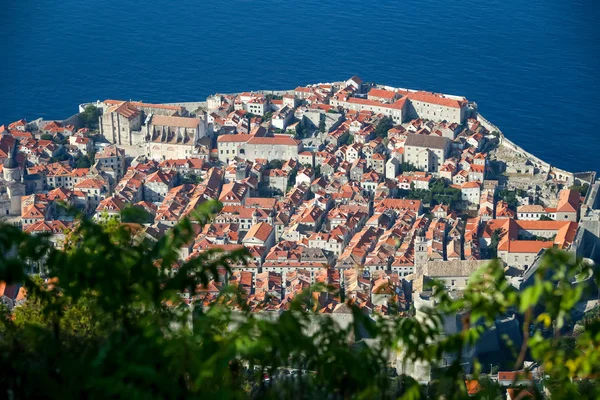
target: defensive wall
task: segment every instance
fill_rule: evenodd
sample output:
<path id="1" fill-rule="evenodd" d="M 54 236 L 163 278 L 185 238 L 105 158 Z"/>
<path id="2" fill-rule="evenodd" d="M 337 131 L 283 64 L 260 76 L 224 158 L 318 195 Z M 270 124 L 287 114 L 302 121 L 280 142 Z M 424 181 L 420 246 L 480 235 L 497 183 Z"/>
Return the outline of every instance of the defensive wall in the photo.
<path id="1" fill-rule="evenodd" d="M 200 108 L 207 108 L 207 103 L 206 99 L 201 101 L 179 102 L 171 102 L 159 103 L 163 104 L 183 107 L 189 112 L 193 112 Z M 266 95 L 282 96 L 286 94 L 293 94 L 295 90 L 255 90 L 251 93 L 260 93 Z M 92 103 L 86 103 L 79 105 L 79 111 L 82 112 L 88 104 L 92 104 L 98 107 L 102 108 L 103 102 L 94 102 Z M 238 93 L 229 93 L 225 95 L 238 95 L 243 92 Z"/>
<path id="2" fill-rule="evenodd" d="M 163 104 L 175 106 L 179 106 L 184 108 L 189 112 L 191 113 L 195 111 L 199 108 L 206 108 L 208 102 L 204 101 L 196 101 L 194 102 L 186 102 L 164 103 L 160 103 Z"/>
<path id="3" fill-rule="evenodd" d="M 552 165 L 527 151 L 507 138 L 498 127 L 489 121 L 479 113 L 477 113 L 477 119 L 481 124 L 483 126 L 490 131 L 494 131 L 498 132 L 500 145 L 521 155 L 529 160 L 538 168 L 546 174 L 554 173 L 557 180 L 563 180 L 571 184 L 575 184 L 575 175 L 571 172 L 558 168 Z"/>

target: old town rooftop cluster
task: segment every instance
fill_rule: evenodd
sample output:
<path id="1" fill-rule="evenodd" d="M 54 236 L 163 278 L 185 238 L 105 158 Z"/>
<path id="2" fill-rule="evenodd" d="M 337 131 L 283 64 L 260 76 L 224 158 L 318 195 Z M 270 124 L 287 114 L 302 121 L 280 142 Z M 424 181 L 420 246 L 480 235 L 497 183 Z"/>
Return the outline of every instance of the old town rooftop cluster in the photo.
<path id="1" fill-rule="evenodd" d="M 147 221 L 132 228 L 135 235 L 156 240 L 205 201 L 217 198 L 224 206 L 211 223 L 204 226 L 195 224 L 195 238 L 180 249 L 181 259 L 173 268 L 209 249 L 231 250 L 245 247 L 251 254 L 247 263 L 231 266 L 233 274 L 223 274 L 207 287 L 181 294 L 186 300 L 212 301 L 227 281 L 245 289 L 249 305 L 257 310 L 284 310 L 293 297 L 317 281 L 333 285 L 370 313 L 408 310 L 412 300 L 430 277 L 442 280 L 450 290 L 459 291 L 465 288 L 471 273 L 489 258 L 499 257 L 517 282 L 524 277 L 543 251 L 549 247 L 570 248 L 578 228 L 581 195 L 558 178 L 553 181 L 561 190 L 545 205 L 524 193 L 509 199 L 506 194 L 507 187 L 490 164 L 488 154 L 499 145 L 499 136 L 478 118 L 477 105 L 461 97 L 368 84 L 353 76 L 347 81 L 303 86 L 288 91 L 213 95 L 192 109 L 186 106 L 111 100 L 93 103 L 102 113 L 93 129 L 84 128 L 76 118 L 71 121 L 16 121 L 0 127 L 0 216 L 32 234 L 50 232 L 58 248 L 73 220 L 58 204 L 59 200 L 100 220 L 121 219 L 124 208 L 133 207 L 143 210 Z M 348 312 L 339 294 L 315 294 L 320 313 Z"/>

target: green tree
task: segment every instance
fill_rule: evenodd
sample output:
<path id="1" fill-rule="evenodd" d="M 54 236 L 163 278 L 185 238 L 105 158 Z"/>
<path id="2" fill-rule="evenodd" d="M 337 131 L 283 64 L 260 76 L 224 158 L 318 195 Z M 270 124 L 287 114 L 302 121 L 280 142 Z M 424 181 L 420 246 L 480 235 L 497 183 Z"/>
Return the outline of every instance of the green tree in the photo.
<path id="1" fill-rule="evenodd" d="M 386 116 L 381 119 L 377 125 L 374 133 L 376 137 L 382 138 L 386 138 L 387 136 L 388 131 L 393 127 L 393 122 L 391 118 Z"/>
<path id="2" fill-rule="evenodd" d="M 186 174 L 188 175 L 183 175 L 181 179 L 181 184 L 198 184 L 202 182 L 202 179 L 199 175 L 195 174 Z"/>
<path id="3" fill-rule="evenodd" d="M 269 100 L 282 100 L 283 98 L 283 96 L 281 95 L 280 95 L 269 94 L 265 95 L 265 98 Z"/>
<path id="4" fill-rule="evenodd" d="M 491 236 L 490 247 L 489 245 L 490 255 L 489 253 L 490 258 L 497 258 L 497 254 L 498 246 L 501 236 L 503 230 L 499 228 L 495 230 L 494 231 Z"/>
<path id="5" fill-rule="evenodd" d="M 47 133 L 43 133 L 40 137 L 40 139 L 45 140 L 53 140 L 53 136 L 52 135 Z"/>
<path id="6" fill-rule="evenodd" d="M 315 177 L 317 177 L 317 178 L 321 176 L 321 165 L 316 165 L 314 169 L 315 173 Z"/>
<path id="7" fill-rule="evenodd" d="M 411 172 L 418 171 L 418 168 L 412 164 L 408 162 L 405 162 L 401 163 L 401 172 Z"/>
<path id="8" fill-rule="evenodd" d="M 573 340 L 564 340 L 561 333 L 569 326 L 572 307 L 585 296 L 584 276 L 589 276 L 589 266 L 575 259 L 572 255 L 551 249 L 546 252 L 530 286 L 518 292 L 508 281 L 500 264 L 491 263 L 472 275 L 462 296 L 452 296 L 441 282 L 434 281 L 428 286 L 435 308 L 421 308 L 416 316 L 390 317 L 367 316 L 355 303 L 345 302 L 354 318 L 344 327 L 333 319 L 313 312 L 319 305 L 312 293 L 328 293 L 344 302 L 343 291 L 319 284 L 300 294 L 275 318 L 264 318 L 249 312 L 245 294 L 225 281 L 232 264 L 244 263 L 247 255 L 243 249 L 228 253 L 212 249 L 184 262 L 179 261 L 179 249 L 194 237 L 193 224 L 205 224 L 220 206 L 208 201 L 155 243 L 136 236 L 131 226 L 112 221 L 103 226 L 81 217 L 68 236 L 63 250 L 55 248 L 46 235 L 30 235 L 9 224 L 0 228 L 0 279 L 8 284 L 20 283 L 27 289 L 28 301 L 8 315 L 6 309 L 0 319 L 0 391 L 5 398 L 134 398 L 138 399 L 195 398 L 349 399 L 354 398 L 467 398 L 460 356 L 498 319 L 517 311 L 523 318 L 523 345 L 515 349 L 513 369 L 522 369 L 525 358 L 532 358 L 544 368 L 544 384 L 554 398 L 599 398 L 597 377 L 600 370 L 600 324 L 592 322 Z M 395 377 L 388 369 L 390 357 L 402 352 L 403 359 L 435 364 L 442 354 L 456 355 L 447 367 L 436 370 L 434 382 L 426 388 L 407 376 Z M 182 300 L 181 293 L 194 294 L 218 277 L 224 277 L 220 294 L 209 304 L 193 297 L 191 306 Z M 481 367 L 476 358 L 473 379 L 480 379 L 483 389 L 478 398 L 497 398 L 504 393 L 494 383 L 480 375 Z M 462 316 L 462 329 L 455 334 L 442 334 L 442 315 Z M 26 274 L 31 264 L 43 264 L 49 279 L 45 282 Z M 276 379 L 281 367 L 295 367 L 300 372 L 292 377 Z M 262 378 L 266 372 L 271 378 L 269 382 Z"/>
<path id="9" fill-rule="evenodd" d="M 438 204 L 446 204 L 455 207 L 461 200 L 461 191 L 447 186 L 444 180 L 440 179 L 431 179 L 429 189 L 415 189 L 414 183 L 411 183 L 411 188 L 409 191 L 401 190 L 399 194 L 403 197 L 411 199 L 417 199 L 431 206 Z"/>
<path id="10" fill-rule="evenodd" d="M 320 133 L 325 133 L 326 131 L 325 115 L 321 114 L 323 115 L 320 115 L 319 127 L 318 128 Z"/>
<path id="11" fill-rule="evenodd" d="M 288 179 L 287 191 L 288 191 L 294 186 L 296 182 L 297 170 L 293 169 L 289 172 Z"/>
<path id="12" fill-rule="evenodd" d="M 91 104 L 89 104 L 85 107 L 84 111 L 79 114 L 79 119 L 83 126 L 92 129 L 98 129 L 98 122 L 99 118 L 102 114 L 102 110 Z"/>
<path id="13" fill-rule="evenodd" d="M 339 140 L 338 145 L 341 146 L 346 145 L 350 145 L 354 143 L 354 136 L 348 133 L 345 134 L 341 136 L 343 137 Z"/>
<path id="14" fill-rule="evenodd" d="M 76 160 L 75 167 L 78 168 L 90 168 L 92 165 L 92 161 L 91 161 L 89 156 L 87 155 L 83 155 Z"/>
<path id="15" fill-rule="evenodd" d="M 574 190 L 579 192 L 581 196 L 585 196 L 587 193 L 589 186 L 589 184 L 587 183 L 582 184 L 584 185 L 573 185 L 569 187 L 570 190 Z"/>
<path id="16" fill-rule="evenodd" d="M 70 156 L 66 153 L 64 152 L 54 157 L 51 157 L 50 160 L 51 163 L 65 161 L 69 160 Z"/>
<path id="17" fill-rule="evenodd" d="M 267 165 L 267 168 L 270 169 L 281 169 L 284 163 L 282 160 L 270 160 Z"/>
<path id="18" fill-rule="evenodd" d="M 502 200 L 506 201 L 510 208 L 515 209 L 516 209 L 517 205 L 518 205 L 517 194 L 518 194 L 516 190 L 512 190 L 504 189 L 497 193 L 497 197 Z"/>
<path id="19" fill-rule="evenodd" d="M 147 211 L 143 207 L 132 205 L 127 205 L 121 213 L 121 221 L 124 223 L 135 223 L 139 224 L 152 223 L 154 219 L 153 215 Z"/>
<path id="20" fill-rule="evenodd" d="M 306 137 L 308 133 L 304 121 L 304 119 L 300 120 L 296 128 L 296 137 L 300 139 L 302 139 Z"/>

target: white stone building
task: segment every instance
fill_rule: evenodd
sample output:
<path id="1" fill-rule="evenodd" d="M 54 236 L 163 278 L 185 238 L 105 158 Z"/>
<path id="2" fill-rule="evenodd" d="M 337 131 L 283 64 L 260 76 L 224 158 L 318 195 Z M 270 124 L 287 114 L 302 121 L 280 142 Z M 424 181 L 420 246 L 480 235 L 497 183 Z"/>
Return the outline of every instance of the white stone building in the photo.
<path id="1" fill-rule="evenodd" d="M 293 116 L 293 110 L 287 106 L 284 106 L 273 115 L 271 122 L 273 127 L 281 130 L 285 130 L 290 122 Z"/>
<path id="2" fill-rule="evenodd" d="M 154 115 L 146 125 L 146 136 L 149 141 L 147 145 L 147 154 L 149 158 L 156 160 L 189 158 L 194 154 L 194 150 L 199 139 L 207 135 L 207 126 L 205 118 L 192 118 L 172 116 Z"/>
<path id="3" fill-rule="evenodd" d="M 100 118 L 100 133 L 110 142 L 114 144 L 120 144 L 132 145 L 139 140 L 134 139 L 134 135 L 139 138 L 140 134 L 136 135 L 132 132 L 136 131 L 139 132 L 142 124 L 142 115 L 141 111 L 130 103 L 125 101 L 111 106 L 104 112 Z"/>
<path id="4" fill-rule="evenodd" d="M 445 161 L 448 155 L 450 147 L 450 140 L 444 137 L 425 135 L 420 135 L 414 134 L 408 136 L 404 145 L 404 160 L 422 171 L 438 173 L 441 166 Z"/>
<path id="5" fill-rule="evenodd" d="M 406 93 L 410 101 L 407 110 L 407 115 L 413 118 L 419 118 L 437 121 L 446 121 L 452 123 L 464 124 L 468 116 L 468 101 L 463 97 L 445 95 L 421 91 Z"/>
<path id="6" fill-rule="evenodd" d="M 298 159 L 298 155 L 302 150 L 302 142 L 287 135 L 262 136 L 240 134 L 236 135 L 221 135 L 217 140 L 217 147 L 219 160 L 226 163 L 237 157 L 248 160 L 253 161 L 257 158 L 271 160 L 281 160 Z"/>
<path id="7" fill-rule="evenodd" d="M 99 152 L 95 155 L 95 159 L 102 167 L 107 168 L 112 168 L 115 172 L 117 181 L 124 176 L 126 168 L 126 155 L 124 149 L 120 148 L 115 145 L 110 145 L 105 147 Z"/>

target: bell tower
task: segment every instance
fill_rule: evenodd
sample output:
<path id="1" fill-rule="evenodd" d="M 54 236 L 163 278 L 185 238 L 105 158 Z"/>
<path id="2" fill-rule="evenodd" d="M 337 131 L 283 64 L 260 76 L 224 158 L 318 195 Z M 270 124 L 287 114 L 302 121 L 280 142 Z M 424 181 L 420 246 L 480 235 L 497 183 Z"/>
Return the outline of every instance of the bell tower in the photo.
<path id="1" fill-rule="evenodd" d="M 427 241 L 423 230 L 422 228 L 417 231 L 414 244 L 414 271 L 417 276 L 423 274 L 423 269 L 428 259 L 428 250 Z"/>
<path id="2" fill-rule="evenodd" d="M 21 174 L 20 170 L 19 165 L 16 158 L 17 152 L 18 140 L 15 140 L 15 142 L 9 153 L 8 158 L 4 160 L 3 167 L 3 177 L 6 182 L 10 182 L 13 181 L 17 182 L 21 180 Z"/>

